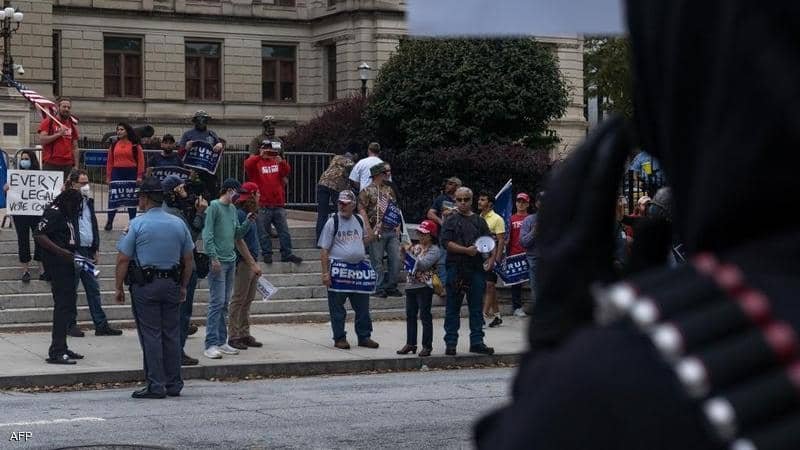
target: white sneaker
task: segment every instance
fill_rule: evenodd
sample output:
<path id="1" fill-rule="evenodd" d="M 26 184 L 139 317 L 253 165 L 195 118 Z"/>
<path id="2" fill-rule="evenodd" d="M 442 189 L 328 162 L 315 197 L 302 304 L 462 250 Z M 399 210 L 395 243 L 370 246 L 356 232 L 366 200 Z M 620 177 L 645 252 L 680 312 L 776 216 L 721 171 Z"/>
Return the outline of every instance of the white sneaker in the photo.
<path id="1" fill-rule="evenodd" d="M 218 350 L 222 353 L 228 355 L 238 355 L 240 351 L 232 347 L 228 344 L 227 343 L 223 345 L 218 347 Z"/>
<path id="2" fill-rule="evenodd" d="M 523 310 L 522 308 L 518 308 L 514 310 L 513 315 L 513 316 L 518 317 L 527 317 L 527 315 Z"/>
<path id="3" fill-rule="evenodd" d="M 222 358 L 222 354 L 218 346 L 212 346 L 207 349 L 203 353 L 205 357 L 212 359 L 220 359 Z"/>

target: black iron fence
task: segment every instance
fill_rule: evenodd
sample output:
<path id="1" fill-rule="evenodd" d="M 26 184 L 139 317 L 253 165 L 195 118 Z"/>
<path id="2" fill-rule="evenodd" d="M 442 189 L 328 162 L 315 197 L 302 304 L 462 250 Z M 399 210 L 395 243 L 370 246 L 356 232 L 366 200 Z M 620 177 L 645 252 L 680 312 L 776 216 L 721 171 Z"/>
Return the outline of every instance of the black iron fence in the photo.
<path id="1" fill-rule="evenodd" d="M 649 196 L 651 199 L 660 188 L 667 186 L 667 181 L 662 172 L 657 171 L 649 175 L 645 175 L 639 176 L 634 170 L 629 170 L 624 174 L 622 186 L 622 194 L 627 200 L 628 212 L 633 213 L 636 206 L 636 202 L 643 196 Z"/>

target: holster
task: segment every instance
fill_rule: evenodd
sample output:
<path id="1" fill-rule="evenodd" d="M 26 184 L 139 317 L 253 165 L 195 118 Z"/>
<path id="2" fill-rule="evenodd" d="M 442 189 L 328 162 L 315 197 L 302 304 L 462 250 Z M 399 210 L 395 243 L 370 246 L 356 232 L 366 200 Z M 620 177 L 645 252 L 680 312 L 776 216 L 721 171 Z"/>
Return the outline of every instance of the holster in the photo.
<path id="1" fill-rule="evenodd" d="M 140 287 L 147 283 L 144 269 L 140 267 L 133 261 L 131 261 L 128 266 L 128 270 L 125 279 L 125 283 L 128 285 L 132 285 L 136 284 Z"/>

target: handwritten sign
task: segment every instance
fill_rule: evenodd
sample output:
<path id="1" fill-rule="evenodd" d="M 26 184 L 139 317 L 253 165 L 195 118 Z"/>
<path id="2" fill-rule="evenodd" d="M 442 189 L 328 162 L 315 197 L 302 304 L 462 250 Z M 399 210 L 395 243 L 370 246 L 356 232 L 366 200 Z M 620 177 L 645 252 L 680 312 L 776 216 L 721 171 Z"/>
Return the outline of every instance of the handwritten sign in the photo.
<path id="1" fill-rule="evenodd" d="M 358 263 L 348 263 L 344 261 L 333 259 L 330 267 L 331 275 L 331 285 L 329 290 L 335 292 L 365 293 L 368 294 L 374 293 L 376 287 L 377 275 L 368 260 L 362 261 Z"/>
<path id="2" fill-rule="evenodd" d="M 211 174 L 215 174 L 221 158 L 222 152 L 217 153 L 213 151 L 213 147 L 212 145 L 202 141 L 192 141 L 192 147 L 188 149 L 184 155 L 183 160 L 185 166 L 202 170 Z"/>
<path id="3" fill-rule="evenodd" d="M 517 255 L 506 257 L 501 263 L 496 265 L 494 269 L 495 273 L 503 280 L 504 284 L 508 286 L 527 282 L 529 279 L 529 266 L 526 258 L 526 254 L 522 253 Z"/>
<path id="4" fill-rule="evenodd" d="M 155 167 L 151 168 L 151 175 L 156 177 L 162 182 L 166 177 L 171 175 L 175 175 L 179 177 L 184 181 L 188 181 L 190 178 L 191 171 L 182 167 L 174 166 L 164 166 L 160 167 Z"/>
<path id="5" fill-rule="evenodd" d="M 41 216 L 45 208 L 62 191 L 63 183 L 63 173 L 58 171 L 12 170 L 8 170 L 7 182 L 9 187 L 7 194 L 7 208 L 9 215 L 32 216 Z"/>
<path id="6" fill-rule="evenodd" d="M 134 207 L 138 206 L 138 195 L 136 191 L 137 186 L 135 180 L 122 180 L 120 181 L 112 181 L 109 183 L 108 204 L 108 208 L 111 210 L 123 207 Z"/>

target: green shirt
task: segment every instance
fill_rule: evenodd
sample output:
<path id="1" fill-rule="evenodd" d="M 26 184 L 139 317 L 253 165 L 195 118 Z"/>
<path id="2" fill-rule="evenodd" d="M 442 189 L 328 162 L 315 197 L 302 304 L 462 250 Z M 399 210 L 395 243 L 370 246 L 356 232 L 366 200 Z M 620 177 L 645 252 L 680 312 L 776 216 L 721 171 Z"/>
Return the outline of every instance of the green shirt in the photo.
<path id="1" fill-rule="evenodd" d="M 252 223 L 247 220 L 240 224 L 237 217 L 237 210 L 233 204 L 224 204 L 217 200 L 213 200 L 206 211 L 205 223 L 202 234 L 204 243 L 205 253 L 212 259 L 216 259 L 221 262 L 236 262 L 235 241 L 244 237 Z"/>

